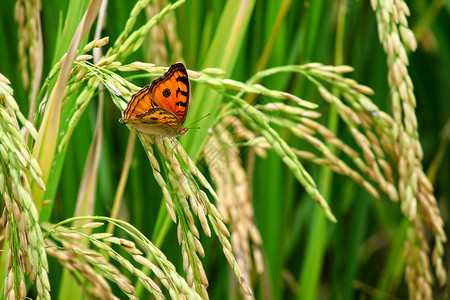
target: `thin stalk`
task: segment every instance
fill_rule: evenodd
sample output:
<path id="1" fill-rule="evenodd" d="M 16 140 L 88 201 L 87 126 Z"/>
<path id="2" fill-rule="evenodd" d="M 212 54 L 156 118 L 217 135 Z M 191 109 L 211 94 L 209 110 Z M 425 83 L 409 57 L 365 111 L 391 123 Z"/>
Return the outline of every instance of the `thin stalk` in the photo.
<path id="1" fill-rule="evenodd" d="M 125 157 L 124 163 L 122 169 L 122 171 L 119 182 L 110 216 L 112 219 L 116 219 L 118 215 L 120 207 L 121 207 L 125 188 L 128 177 L 131 161 L 132 157 L 133 157 L 136 135 L 135 131 L 131 131 L 128 139 Z M 113 233 L 114 229 L 114 224 L 109 222 L 106 232 L 109 233 Z"/>
<path id="2" fill-rule="evenodd" d="M 300 291 L 298 299 L 317 299 L 319 289 L 319 285 L 325 250 L 327 244 L 329 227 L 326 222 L 326 218 L 316 205 L 314 211 L 313 223 L 309 232 L 306 253 L 304 260 L 305 264 L 301 269 L 299 281 Z M 345 15 L 346 0 L 341 0 L 339 4 L 339 8 L 337 24 L 335 51 L 335 56 L 334 58 L 336 66 L 342 64 L 343 58 L 343 46 L 345 22 Z M 318 187 L 325 199 L 329 199 L 332 194 L 332 190 L 333 174 L 331 169 L 323 166 L 320 170 Z M 337 111 L 334 106 L 330 106 L 328 117 L 328 129 L 337 135 L 338 131 L 338 122 L 339 120 Z M 330 151 L 334 152 L 336 148 L 329 144 Z M 333 93 L 335 96 L 338 91 L 335 87 Z"/>
<path id="3" fill-rule="evenodd" d="M 228 0 L 222 14 L 211 45 L 205 59 L 202 64 L 205 67 L 218 67 L 222 69 L 226 72 L 226 76 L 230 76 L 233 70 L 244 39 L 247 33 L 248 27 L 255 3 L 255 0 L 246 1 Z M 205 86 L 198 86 L 194 92 L 190 110 L 190 119 L 197 120 L 209 112 L 214 117 L 205 119 L 205 120 L 200 130 L 195 134 L 188 134 L 180 139 L 181 144 L 183 145 L 190 157 L 195 158 L 197 157 L 208 135 L 208 128 L 211 128 L 220 107 L 223 97 L 216 92 Z"/>

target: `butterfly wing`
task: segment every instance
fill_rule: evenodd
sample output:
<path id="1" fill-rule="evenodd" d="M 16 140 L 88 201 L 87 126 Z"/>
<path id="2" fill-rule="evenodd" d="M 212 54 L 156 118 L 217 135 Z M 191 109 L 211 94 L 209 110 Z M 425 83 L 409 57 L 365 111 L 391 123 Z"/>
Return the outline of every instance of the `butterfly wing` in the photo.
<path id="1" fill-rule="evenodd" d="M 137 115 L 143 114 L 155 106 L 150 96 L 149 90 L 151 86 L 146 86 L 141 89 L 135 94 L 133 94 L 131 99 L 123 113 L 123 118 L 119 120 L 122 124 L 124 120 L 133 118 Z"/>
<path id="2" fill-rule="evenodd" d="M 186 118 L 190 102 L 190 89 L 187 71 L 183 63 L 179 62 L 178 63 L 172 64 L 166 73 L 161 77 L 153 81 L 150 86 L 148 92 L 151 96 L 154 105 L 164 108 L 176 115 L 179 119 L 181 125 L 183 124 Z"/>
<path id="3" fill-rule="evenodd" d="M 166 109 L 160 107 L 156 107 L 148 110 L 148 111 L 133 118 L 126 119 L 122 119 L 122 123 L 127 124 L 133 125 L 137 130 L 143 133 L 161 136 L 174 137 L 186 134 L 187 129 L 182 128 L 179 118 L 174 114 Z"/>

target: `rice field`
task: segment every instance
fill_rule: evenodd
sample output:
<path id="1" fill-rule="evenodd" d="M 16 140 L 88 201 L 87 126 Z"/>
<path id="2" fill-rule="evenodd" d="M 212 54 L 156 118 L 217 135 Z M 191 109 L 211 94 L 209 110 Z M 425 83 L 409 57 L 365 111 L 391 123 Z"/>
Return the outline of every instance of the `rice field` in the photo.
<path id="1" fill-rule="evenodd" d="M 370 299 L 448 299 L 449 250 L 447 232 L 449 216 L 450 62 L 449 5 L 443 1 L 386 1 L 198 0 L 72 1 L 4 0 L 0 12 L 0 195 L 2 212 L 0 264 L 1 294 L 4 299 Z"/>

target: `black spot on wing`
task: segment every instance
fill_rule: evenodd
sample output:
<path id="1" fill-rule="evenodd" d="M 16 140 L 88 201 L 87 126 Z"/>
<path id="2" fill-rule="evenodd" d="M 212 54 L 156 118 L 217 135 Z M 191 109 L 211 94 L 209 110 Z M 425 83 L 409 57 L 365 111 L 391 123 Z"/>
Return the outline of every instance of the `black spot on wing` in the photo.
<path id="1" fill-rule="evenodd" d="M 163 90 L 163 93 L 162 93 L 165 98 L 169 97 L 171 94 L 171 93 L 170 89 L 167 88 Z"/>
<path id="2" fill-rule="evenodd" d="M 187 107 L 187 101 L 185 102 L 180 101 L 174 104 L 178 105 L 177 106 Z"/>
<path id="3" fill-rule="evenodd" d="M 185 84 L 186 85 L 188 85 L 189 82 L 187 77 L 185 76 L 180 76 L 176 78 L 176 81 L 179 81 Z"/>
<path id="4" fill-rule="evenodd" d="M 188 92 L 186 91 L 182 91 L 179 87 L 176 91 L 176 93 L 177 97 L 180 92 L 182 95 L 187 97 L 188 96 Z"/>

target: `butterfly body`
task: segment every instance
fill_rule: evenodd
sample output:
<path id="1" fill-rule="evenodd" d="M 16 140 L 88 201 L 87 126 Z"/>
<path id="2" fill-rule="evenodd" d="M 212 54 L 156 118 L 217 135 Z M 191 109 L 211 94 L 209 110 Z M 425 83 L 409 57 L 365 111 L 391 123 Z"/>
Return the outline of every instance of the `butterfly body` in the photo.
<path id="1" fill-rule="evenodd" d="M 128 105 L 123 114 L 123 118 L 118 121 L 121 123 L 130 125 L 142 133 L 166 137 L 175 137 L 183 135 L 187 132 L 187 129 L 181 127 L 186 119 L 190 101 L 190 91 L 188 75 L 185 66 L 181 63 L 174 63 L 163 76 L 155 80 L 149 85 L 143 88 L 133 95 Z"/>

